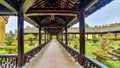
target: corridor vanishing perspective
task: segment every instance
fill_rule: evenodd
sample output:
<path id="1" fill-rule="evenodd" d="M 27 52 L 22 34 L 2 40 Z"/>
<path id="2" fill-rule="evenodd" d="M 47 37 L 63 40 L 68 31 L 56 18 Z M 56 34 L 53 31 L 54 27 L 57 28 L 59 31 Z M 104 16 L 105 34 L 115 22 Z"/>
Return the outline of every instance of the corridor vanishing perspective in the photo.
<path id="1" fill-rule="evenodd" d="M 35 59 L 31 61 L 32 62 L 27 64 L 27 68 L 78 68 L 78 66 L 72 58 L 67 54 L 66 55 L 67 52 L 65 50 L 57 40 L 53 40 L 47 44 L 46 47 L 41 50 L 41 51 L 38 55 L 37 54 Z"/>

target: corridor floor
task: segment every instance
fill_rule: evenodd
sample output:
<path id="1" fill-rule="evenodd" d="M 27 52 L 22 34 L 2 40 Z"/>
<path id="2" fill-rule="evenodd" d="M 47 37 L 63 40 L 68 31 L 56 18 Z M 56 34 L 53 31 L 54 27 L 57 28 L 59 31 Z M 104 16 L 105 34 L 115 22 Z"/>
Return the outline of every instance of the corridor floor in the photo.
<path id="1" fill-rule="evenodd" d="M 76 61 L 73 61 L 69 55 L 68 56 L 68 52 L 67 54 L 64 49 L 61 45 L 57 40 L 51 40 L 53 41 L 49 42 L 45 48 L 41 50 L 41 52 L 29 63 L 28 63 L 26 67 L 29 68 L 78 68 L 78 65 L 74 62 Z"/>

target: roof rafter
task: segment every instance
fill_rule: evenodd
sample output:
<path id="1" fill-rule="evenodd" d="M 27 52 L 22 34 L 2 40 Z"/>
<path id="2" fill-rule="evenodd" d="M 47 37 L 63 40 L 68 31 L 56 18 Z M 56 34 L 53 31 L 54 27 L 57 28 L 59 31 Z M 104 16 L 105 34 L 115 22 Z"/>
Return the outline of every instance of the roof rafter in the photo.
<path id="1" fill-rule="evenodd" d="M 22 4 L 20 8 L 20 11 L 23 11 L 23 13 L 26 13 L 28 10 L 33 4 L 36 0 L 22 0 L 25 2 L 22 2 Z"/>
<path id="2" fill-rule="evenodd" d="M 16 9 L 4 0 L 3 0 L 1 1 L 0 2 L 0 3 L 6 7 L 11 11 L 13 12 L 11 13 L 17 14 L 18 13 Z"/>

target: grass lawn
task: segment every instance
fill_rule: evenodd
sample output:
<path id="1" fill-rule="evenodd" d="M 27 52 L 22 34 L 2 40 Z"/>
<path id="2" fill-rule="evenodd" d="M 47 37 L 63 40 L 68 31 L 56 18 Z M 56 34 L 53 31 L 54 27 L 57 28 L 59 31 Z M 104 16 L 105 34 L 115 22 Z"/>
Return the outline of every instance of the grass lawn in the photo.
<path id="1" fill-rule="evenodd" d="M 96 56 L 92 54 L 92 52 L 97 51 L 101 50 L 100 49 L 100 42 L 97 42 L 95 46 L 92 42 L 88 41 L 86 41 L 86 55 L 87 55 L 96 60 Z M 107 60 L 105 64 L 106 65 L 110 68 L 120 68 L 120 60 L 113 61 Z M 73 41 L 69 41 L 68 45 L 74 48 L 74 47 L 73 44 L 74 46 Z M 113 45 L 109 45 L 113 48 L 115 48 L 115 46 Z M 79 48 L 76 49 L 79 50 Z"/>

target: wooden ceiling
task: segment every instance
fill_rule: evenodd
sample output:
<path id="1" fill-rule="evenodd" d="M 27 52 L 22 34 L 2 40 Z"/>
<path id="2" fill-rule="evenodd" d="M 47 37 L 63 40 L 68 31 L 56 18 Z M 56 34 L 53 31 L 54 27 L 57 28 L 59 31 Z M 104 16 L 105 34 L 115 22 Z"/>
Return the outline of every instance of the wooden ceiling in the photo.
<path id="1" fill-rule="evenodd" d="M 85 9 L 86 17 L 93 13 L 94 12 L 107 4 L 113 0 L 1 0 L 0 3 L 0 15 L 16 15 L 20 12 L 22 12 L 24 15 L 24 19 L 33 25 L 37 27 L 41 26 L 41 27 L 49 29 L 49 31 L 54 29 L 59 32 L 58 30 L 65 27 L 69 27 L 76 23 L 77 21 L 77 14 L 75 14 L 79 12 L 83 9 Z"/>

